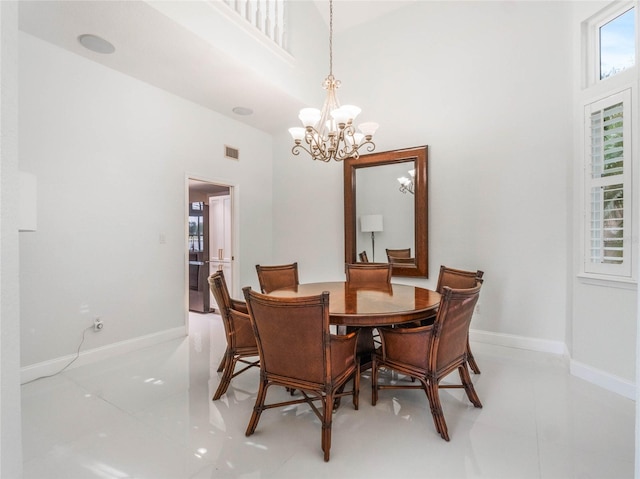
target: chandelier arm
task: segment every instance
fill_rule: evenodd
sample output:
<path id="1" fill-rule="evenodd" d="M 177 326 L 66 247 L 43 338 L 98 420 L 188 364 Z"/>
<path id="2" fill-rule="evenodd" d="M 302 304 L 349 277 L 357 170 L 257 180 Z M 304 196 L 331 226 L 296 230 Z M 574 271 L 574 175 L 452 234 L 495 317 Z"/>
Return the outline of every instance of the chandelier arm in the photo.
<path id="1" fill-rule="evenodd" d="M 358 150 L 364 146 L 366 145 L 366 148 L 365 148 L 367 152 L 373 152 L 375 149 L 375 143 L 372 141 L 369 140 L 364 142 L 358 146 Z"/>
<path id="2" fill-rule="evenodd" d="M 341 161 L 347 158 L 353 157 L 357 160 L 356 154 L 357 156 L 357 149 L 353 145 L 349 145 L 344 139 L 342 133 L 339 139 L 344 141 L 338 143 L 336 150 L 336 160 Z"/>
<path id="3" fill-rule="evenodd" d="M 356 147 L 354 147 L 352 151 L 349 154 L 349 156 L 357 160 L 360 156 L 360 148 L 364 147 L 366 145 L 365 151 L 371 152 L 375 150 L 375 145 L 373 142 L 369 141 L 365 141 Z"/>
<path id="4" fill-rule="evenodd" d="M 358 146 L 357 141 L 355 137 L 356 132 L 351 122 L 350 122 L 344 126 L 340 133 L 340 137 L 344 144 L 344 150 L 346 155 L 350 155 L 352 153 L 357 152 Z"/>
<path id="5" fill-rule="evenodd" d="M 309 127 L 304 137 L 305 143 L 309 146 L 306 148 L 301 144 L 296 144 L 293 148 L 298 148 L 304 150 L 311 156 L 313 160 L 319 160 L 324 162 L 328 162 L 332 159 L 334 159 L 335 154 L 333 153 L 331 148 L 327 146 L 326 140 L 320 138 L 320 134 L 313 127 Z M 299 151 L 293 153 L 299 155 Z"/>
<path id="6" fill-rule="evenodd" d="M 320 150 L 324 153 L 326 149 L 325 139 L 324 139 L 319 131 L 312 127 L 308 127 L 305 136 L 305 141 L 309 146 L 310 150 Z"/>
<path id="7" fill-rule="evenodd" d="M 304 151 L 310 155 L 313 156 L 313 155 L 310 150 L 306 148 L 300 143 L 299 144 L 295 144 L 292 148 L 292 153 L 297 156 L 301 153 L 300 152 L 299 150 L 303 150 Z"/>

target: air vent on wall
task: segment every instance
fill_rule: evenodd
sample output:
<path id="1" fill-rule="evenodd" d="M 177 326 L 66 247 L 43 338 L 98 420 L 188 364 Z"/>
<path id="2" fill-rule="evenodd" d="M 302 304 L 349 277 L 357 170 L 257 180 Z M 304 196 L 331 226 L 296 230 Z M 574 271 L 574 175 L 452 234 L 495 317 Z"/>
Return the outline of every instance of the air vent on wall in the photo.
<path id="1" fill-rule="evenodd" d="M 239 160 L 239 149 L 235 148 L 225 145 L 225 157 L 230 159 Z"/>

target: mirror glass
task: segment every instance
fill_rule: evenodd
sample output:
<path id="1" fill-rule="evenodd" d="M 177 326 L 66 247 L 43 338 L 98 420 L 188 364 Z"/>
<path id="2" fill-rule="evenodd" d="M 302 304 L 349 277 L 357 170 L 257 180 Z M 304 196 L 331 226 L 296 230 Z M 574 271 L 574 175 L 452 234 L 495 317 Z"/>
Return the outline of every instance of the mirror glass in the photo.
<path id="1" fill-rule="evenodd" d="M 427 146 L 364 155 L 357 159 L 350 158 L 344 161 L 345 260 L 348 264 L 366 260 L 379 263 L 391 262 L 393 276 L 411 276 L 428 277 L 427 206 Z M 410 191 L 403 191 L 398 178 L 412 178 L 410 173 L 413 169 L 414 175 Z M 393 253 L 393 257 L 387 255 L 387 249 L 400 250 Z"/>
<path id="2" fill-rule="evenodd" d="M 358 253 L 366 250 L 369 261 L 376 262 L 388 262 L 386 249 L 410 249 L 411 253 L 415 251 L 415 230 L 414 198 L 412 194 L 400 192 L 400 184 L 396 178 L 409 177 L 409 171 L 415 169 L 415 161 L 409 161 L 382 165 L 374 168 L 361 168 L 356 171 L 356 209 L 357 215 L 356 222 L 356 249 Z"/>

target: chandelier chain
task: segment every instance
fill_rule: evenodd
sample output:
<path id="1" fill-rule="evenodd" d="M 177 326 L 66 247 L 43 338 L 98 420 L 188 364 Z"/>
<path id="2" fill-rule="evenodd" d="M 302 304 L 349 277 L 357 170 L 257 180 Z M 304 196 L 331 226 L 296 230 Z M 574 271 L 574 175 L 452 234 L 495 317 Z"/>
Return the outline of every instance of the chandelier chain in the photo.
<path id="1" fill-rule="evenodd" d="M 330 25 L 329 34 L 329 72 L 330 76 L 334 76 L 332 74 L 332 64 L 333 62 L 332 51 L 333 23 L 333 0 L 330 0 L 330 12 L 329 27 Z"/>

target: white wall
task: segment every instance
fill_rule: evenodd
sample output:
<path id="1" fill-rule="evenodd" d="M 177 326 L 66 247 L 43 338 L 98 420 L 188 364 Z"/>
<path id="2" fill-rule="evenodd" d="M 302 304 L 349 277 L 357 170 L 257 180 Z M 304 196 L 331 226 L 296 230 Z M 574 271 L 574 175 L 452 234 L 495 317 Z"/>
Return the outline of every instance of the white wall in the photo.
<path id="1" fill-rule="evenodd" d="M 271 257 L 271 210 L 272 141 L 268 135 L 73 54 L 21 32 L 20 37 L 20 169 L 35 174 L 38 181 L 38 232 L 21 236 L 20 257 L 22 367 L 75 353 L 83 329 L 91 325 L 93 316 L 100 316 L 106 325 L 100 334 L 91 333 L 82 348 L 87 350 L 178 328 L 185 324 L 186 204 L 185 179 L 187 175 L 236 185 L 240 226 L 239 284 L 257 284 L 254 266 L 258 258 Z M 240 162 L 223 158 L 224 144 L 240 150 Z"/>
<path id="2" fill-rule="evenodd" d="M 20 356 L 19 286 L 18 239 L 19 184 L 18 167 L 18 33 L 17 24 L 18 20 L 17 2 L 0 2 L 0 221 L 0 408 L 0 477 L 13 478 L 20 477 L 22 469 L 20 386 L 19 364 Z"/>
<path id="3" fill-rule="evenodd" d="M 342 82 L 339 99 L 362 107 L 362 121 L 376 119 L 381 125 L 376 138 L 377 152 L 429 144 L 429 235 L 430 279 L 395 279 L 434 287 L 440 264 L 486 271 L 481 300 L 481 313 L 474 317 L 474 329 L 544 340 L 551 349 L 564 345 L 568 303 L 567 272 L 568 211 L 567 174 L 571 160 L 571 47 L 569 3 L 561 2 L 418 2 L 372 23 L 340 34 L 334 38 L 334 73 Z M 320 164 L 288 153 L 291 141 L 284 136 L 275 140 L 274 191 L 275 257 L 301 262 L 301 277 L 308 279 L 343 279 L 342 164 Z M 293 212 L 284 208 L 293 204 Z"/>

